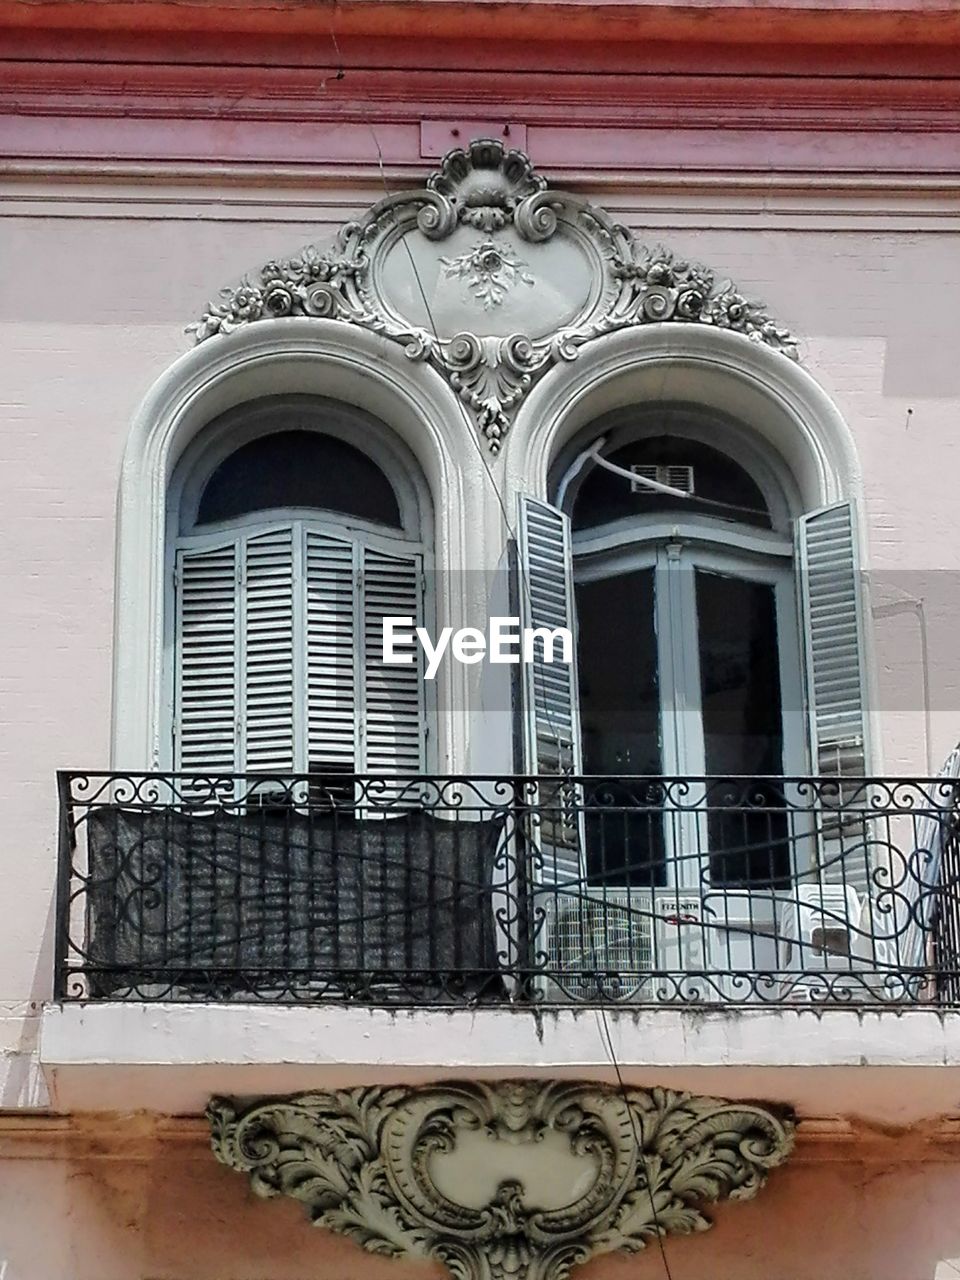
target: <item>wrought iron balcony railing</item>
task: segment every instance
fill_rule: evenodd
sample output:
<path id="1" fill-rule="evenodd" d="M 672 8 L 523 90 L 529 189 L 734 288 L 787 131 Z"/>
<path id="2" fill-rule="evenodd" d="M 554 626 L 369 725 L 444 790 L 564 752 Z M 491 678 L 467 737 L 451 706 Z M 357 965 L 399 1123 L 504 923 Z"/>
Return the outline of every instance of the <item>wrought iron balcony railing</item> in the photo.
<path id="1" fill-rule="evenodd" d="M 743 1005 L 790 1004 L 960 1007 L 960 783 L 940 779 L 520 778 L 120 774 L 60 773 L 61 820 L 56 975 L 57 997 L 64 1000 L 351 1002 L 372 1005 L 499 1003 Z"/>

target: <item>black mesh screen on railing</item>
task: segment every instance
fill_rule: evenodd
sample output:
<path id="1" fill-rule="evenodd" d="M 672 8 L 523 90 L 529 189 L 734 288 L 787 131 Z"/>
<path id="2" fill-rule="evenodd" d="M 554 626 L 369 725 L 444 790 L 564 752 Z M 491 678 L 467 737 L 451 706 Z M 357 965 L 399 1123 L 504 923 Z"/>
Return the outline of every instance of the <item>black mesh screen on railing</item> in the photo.
<path id="1" fill-rule="evenodd" d="M 455 977 L 466 994 L 478 991 L 497 967 L 493 920 L 487 906 L 503 821 L 445 821 L 418 810 L 365 819 L 348 812 L 259 811 L 250 813 L 128 809 L 121 805 L 99 805 L 86 817 L 89 887 L 87 898 L 87 957 L 92 996 L 109 997 L 153 986 L 181 996 L 278 992 L 355 995 L 380 987 L 416 989 L 424 1000 L 441 993 Z"/>

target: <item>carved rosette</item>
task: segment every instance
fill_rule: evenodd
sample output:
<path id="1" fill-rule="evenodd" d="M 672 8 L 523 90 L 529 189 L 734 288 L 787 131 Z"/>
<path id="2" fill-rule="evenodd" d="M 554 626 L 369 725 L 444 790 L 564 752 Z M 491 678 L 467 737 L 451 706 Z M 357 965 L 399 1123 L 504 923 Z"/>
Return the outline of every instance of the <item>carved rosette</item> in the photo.
<path id="1" fill-rule="evenodd" d="M 794 1124 L 785 1113 L 753 1104 L 727 1102 L 660 1089 L 619 1091 L 599 1084 L 503 1081 L 491 1084 L 453 1083 L 421 1088 L 362 1088 L 259 1102 L 242 1108 L 226 1099 L 212 1099 L 208 1109 L 214 1154 L 223 1163 L 250 1176 L 254 1191 L 263 1196 L 287 1195 L 302 1201 L 312 1222 L 349 1237 L 370 1251 L 396 1257 L 440 1260 L 457 1280 L 564 1280 L 572 1267 L 604 1252 L 640 1250 L 660 1234 L 700 1232 L 710 1225 L 702 1206 L 725 1198 L 748 1199 L 760 1190 L 770 1169 L 784 1162 L 793 1145 Z"/>
<path id="2" fill-rule="evenodd" d="M 256 275 L 225 291 L 188 330 L 198 342 L 267 319 L 299 315 L 330 319 L 372 330 L 400 344 L 411 360 L 428 362 L 446 378 L 494 453 L 498 450 L 519 405 L 537 379 L 559 361 L 575 359 L 581 346 L 617 330 L 664 322 L 706 325 L 735 331 L 796 360 L 797 342 L 763 308 L 700 264 L 679 260 L 665 249 L 644 247 L 600 210 L 567 193 L 551 190 L 524 154 L 490 139 L 450 152 L 423 189 L 393 194 L 372 207 L 361 221 L 345 225 L 330 250 L 309 246 L 294 257 L 268 262 Z"/>

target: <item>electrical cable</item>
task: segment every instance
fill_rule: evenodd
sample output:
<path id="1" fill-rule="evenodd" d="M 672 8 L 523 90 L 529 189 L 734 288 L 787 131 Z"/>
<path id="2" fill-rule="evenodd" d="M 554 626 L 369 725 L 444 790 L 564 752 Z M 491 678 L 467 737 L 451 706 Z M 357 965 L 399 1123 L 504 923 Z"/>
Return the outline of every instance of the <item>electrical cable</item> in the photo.
<path id="1" fill-rule="evenodd" d="M 631 1122 L 638 1161 L 649 1197 L 659 1250 L 667 1280 L 673 1280 L 663 1241 L 663 1233 L 652 1189 L 642 1157 L 642 1144 L 614 1048 L 606 1018 L 606 1010 L 601 1006 L 598 1012 L 604 1029 L 608 1051 L 618 1080 L 618 1086 Z M 515 539 L 516 535 L 496 479 L 479 443 L 476 439 L 474 427 L 458 399 L 458 405 L 470 438 L 477 451 L 497 500 L 507 534 Z M 404 237 L 403 241 L 422 302 L 435 338 L 439 342 L 440 338 L 415 260 Z M 381 147 L 373 125 L 368 123 L 377 151 L 380 170 L 386 196 L 390 196 Z M 530 589 L 525 566 L 519 563 L 520 577 L 529 598 Z M 544 698 L 544 705 L 549 714 L 549 701 Z"/>
<path id="2" fill-rule="evenodd" d="M 643 1148 L 634 1113 L 630 1103 L 625 1083 L 615 1050 L 604 1006 L 601 1004 L 595 1011 L 598 1022 L 598 1027 L 602 1028 L 601 1038 L 605 1044 L 605 1048 L 615 1072 L 619 1091 L 629 1118 L 636 1148 L 638 1166 L 647 1191 L 660 1255 L 667 1280 L 674 1280 L 666 1253 L 664 1241 L 664 1234 L 643 1155 Z"/>
<path id="3" fill-rule="evenodd" d="M 487 460 L 482 446 L 476 437 L 476 431 L 461 400 L 457 396 L 456 401 L 467 435 L 480 460 L 500 510 L 503 524 L 509 538 L 516 543 L 518 538 L 495 476 Z M 442 341 L 426 293 L 421 276 L 406 237 L 401 238 L 434 339 L 439 343 Z M 533 663 L 533 678 L 540 681 L 541 704 L 546 714 L 546 721 L 549 728 L 555 735 L 559 746 L 561 739 L 558 724 L 550 707 L 540 663 Z M 532 595 L 527 568 L 522 557 L 517 555 L 518 576 L 528 606 L 532 607 Z M 388 198 L 392 195 L 387 180 L 382 151 L 374 126 L 367 122 L 377 151 L 379 167 L 385 193 Z"/>

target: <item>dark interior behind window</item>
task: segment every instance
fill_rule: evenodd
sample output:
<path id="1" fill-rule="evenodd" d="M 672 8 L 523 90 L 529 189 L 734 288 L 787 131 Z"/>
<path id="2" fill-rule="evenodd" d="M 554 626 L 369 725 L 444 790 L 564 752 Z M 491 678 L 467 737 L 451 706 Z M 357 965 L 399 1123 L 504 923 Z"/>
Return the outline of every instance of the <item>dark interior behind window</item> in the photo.
<path id="1" fill-rule="evenodd" d="M 392 485 L 377 464 L 362 451 L 335 437 L 314 431 L 292 430 L 264 434 L 233 452 L 218 466 L 204 488 L 199 505 L 196 524 L 203 525 L 274 508 L 313 508 L 341 513 L 395 528 L 402 527 L 399 505 Z"/>

